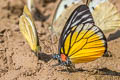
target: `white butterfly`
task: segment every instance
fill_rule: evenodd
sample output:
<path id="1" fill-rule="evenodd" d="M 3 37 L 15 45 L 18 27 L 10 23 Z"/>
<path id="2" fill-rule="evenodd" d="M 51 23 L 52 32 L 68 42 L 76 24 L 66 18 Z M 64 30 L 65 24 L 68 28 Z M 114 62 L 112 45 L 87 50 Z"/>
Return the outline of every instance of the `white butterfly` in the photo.
<path id="1" fill-rule="evenodd" d="M 31 10 L 35 8 L 34 1 L 35 0 L 27 0 L 27 6 L 31 13 L 33 11 Z"/>
<path id="2" fill-rule="evenodd" d="M 75 8 L 82 4 L 84 4 L 88 5 L 89 8 L 91 12 L 95 22 L 95 24 L 103 30 L 103 32 L 109 32 L 113 30 L 114 30 L 120 26 L 120 15 L 119 11 L 116 6 L 117 5 L 115 5 L 111 2 L 109 1 L 111 0 L 61 0 L 57 8 L 55 15 L 53 19 L 52 27 L 52 31 L 58 34 L 59 35 L 61 34 L 63 27 L 64 26 L 66 21 Z M 88 2 L 87 4 L 85 3 Z"/>

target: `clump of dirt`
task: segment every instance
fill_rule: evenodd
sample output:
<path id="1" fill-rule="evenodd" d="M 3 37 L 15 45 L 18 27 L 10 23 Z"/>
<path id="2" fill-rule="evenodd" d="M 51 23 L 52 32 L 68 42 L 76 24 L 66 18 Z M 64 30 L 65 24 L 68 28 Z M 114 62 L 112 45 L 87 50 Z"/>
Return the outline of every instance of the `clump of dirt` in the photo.
<path id="1" fill-rule="evenodd" d="M 20 15 L 22 14 L 23 7 L 25 3 L 24 1 L 20 0 L 1 0 L 0 3 L 0 80 L 120 80 L 120 54 L 119 50 L 120 44 L 120 30 L 117 30 L 113 32 L 106 34 L 107 38 L 109 39 L 108 42 L 108 49 L 109 53 L 113 56 L 109 57 L 103 57 L 96 60 L 92 62 L 79 64 L 76 65 L 77 70 L 75 72 L 69 73 L 66 69 L 65 67 L 59 66 L 54 67 L 53 65 L 57 63 L 57 61 L 55 61 L 51 58 L 53 53 L 57 53 L 58 51 L 58 42 L 59 38 L 53 37 L 51 31 L 49 30 L 49 26 L 50 26 L 52 21 L 53 15 L 58 4 L 59 0 L 35 0 L 36 6 L 38 10 L 41 14 L 41 18 L 48 17 L 44 19 L 46 20 L 36 19 L 35 18 L 35 23 L 37 28 L 39 39 L 40 45 L 42 49 L 41 53 L 39 54 L 39 58 L 34 55 L 26 41 L 20 32 L 18 24 Z"/>

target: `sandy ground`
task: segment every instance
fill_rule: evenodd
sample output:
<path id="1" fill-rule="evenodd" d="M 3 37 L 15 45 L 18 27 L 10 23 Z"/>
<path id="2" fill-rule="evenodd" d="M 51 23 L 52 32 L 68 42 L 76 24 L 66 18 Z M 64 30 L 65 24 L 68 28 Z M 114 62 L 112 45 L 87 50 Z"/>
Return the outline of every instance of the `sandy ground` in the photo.
<path id="1" fill-rule="evenodd" d="M 87 63 L 77 64 L 76 67 L 78 70 L 75 72 L 69 73 L 65 68 L 65 67 L 58 66 L 54 67 L 52 65 L 57 63 L 57 61 L 53 61 L 51 58 L 51 54 L 59 52 L 57 51 L 58 43 L 58 39 L 54 37 L 51 37 L 51 31 L 47 28 L 50 26 L 54 11 L 59 1 L 53 0 L 36 0 L 37 5 L 38 9 L 40 12 L 41 16 L 38 16 L 41 18 L 36 19 L 35 22 L 37 28 L 39 39 L 40 45 L 42 48 L 40 55 L 39 53 L 39 58 L 36 57 L 25 40 L 20 32 L 18 24 L 19 17 L 22 13 L 23 7 L 23 2 L 19 0 L 0 0 L 0 80 L 120 80 L 120 30 L 117 30 L 106 35 L 108 39 L 108 51 L 110 51 L 111 55 L 111 57 L 103 57 L 96 60 L 92 62 Z"/>

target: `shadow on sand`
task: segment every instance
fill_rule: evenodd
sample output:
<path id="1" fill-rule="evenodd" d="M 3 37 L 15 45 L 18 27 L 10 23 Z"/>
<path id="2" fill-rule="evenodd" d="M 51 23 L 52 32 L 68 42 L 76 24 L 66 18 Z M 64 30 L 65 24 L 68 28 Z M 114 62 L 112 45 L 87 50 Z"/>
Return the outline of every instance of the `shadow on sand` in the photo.
<path id="1" fill-rule="evenodd" d="M 90 73 L 91 74 L 92 72 L 92 75 L 107 75 L 116 76 L 120 76 L 120 72 L 109 70 L 111 69 L 105 68 L 101 68 L 103 69 L 95 69 L 91 71 L 82 69 L 77 69 L 74 71 L 69 71 L 66 69 L 59 70 L 59 71 L 64 72 L 74 73 L 77 72 L 87 72 L 89 74 Z"/>
<path id="2" fill-rule="evenodd" d="M 109 41 L 114 40 L 120 37 L 120 30 L 118 30 L 114 33 L 110 34 L 108 38 L 106 39 Z"/>
<path id="3" fill-rule="evenodd" d="M 120 76 L 120 72 L 114 71 L 111 70 L 106 68 L 101 68 L 103 69 L 97 69 L 98 71 L 98 73 L 96 74 L 101 75 L 109 75 L 116 76 Z"/>
<path id="4" fill-rule="evenodd" d="M 39 53 L 38 55 L 38 59 L 43 61 L 46 62 L 46 63 L 52 59 L 52 55 L 49 55 L 45 53 Z"/>

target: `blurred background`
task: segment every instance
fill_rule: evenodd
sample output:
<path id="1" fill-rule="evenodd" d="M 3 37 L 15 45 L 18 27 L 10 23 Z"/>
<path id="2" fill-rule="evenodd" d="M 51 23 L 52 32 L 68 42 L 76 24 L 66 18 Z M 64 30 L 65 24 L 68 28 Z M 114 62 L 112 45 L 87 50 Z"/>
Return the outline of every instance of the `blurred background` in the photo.
<path id="1" fill-rule="evenodd" d="M 52 60 L 51 58 L 51 54 L 56 53 L 58 53 L 58 39 L 59 38 L 51 36 L 53 35 L 50 29 L 49 30 L 49 26 L 51 26 L 54 13 L 60 0 L 34 0 L 36 11 L 32 13 L 33 15 L 38 34 L 40 45 L 42 48 L 42 52 L 41 50 L 39 61 L 38 59 L 33 53 L 30 48 L 23 36 L 20 32 L 18 24 L 19 24 L 19 18 L 22 14 L 24 6 L 27 2 L 27 0 L 0 0 L 0 80 L 120 80 L 120 30 L 118 29 L 109 33 L 105 34 L 108 39 L 108 50 L 110 54 L 111 55 L 107 57 L 103 57 L 92 62 L 86 63 L 84 63 L 76 65 L 78 71 L 77 71 L 73 73 L 68 73 L 65 68 L 60 66 L 54 67 L 52 65 L 58 62 Z M 118 0 L 112 0 L 115 5 L 120 9 L 120 1 Z"/>

